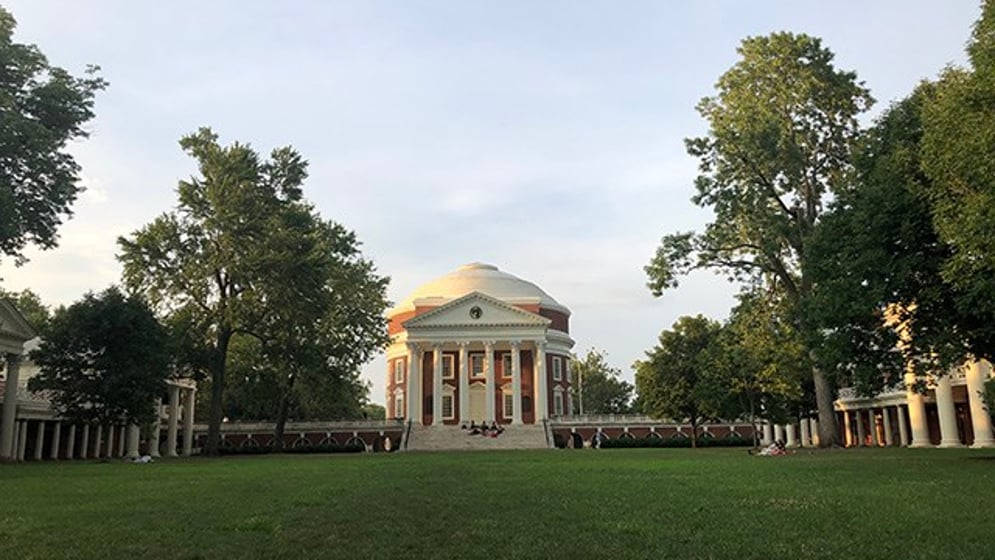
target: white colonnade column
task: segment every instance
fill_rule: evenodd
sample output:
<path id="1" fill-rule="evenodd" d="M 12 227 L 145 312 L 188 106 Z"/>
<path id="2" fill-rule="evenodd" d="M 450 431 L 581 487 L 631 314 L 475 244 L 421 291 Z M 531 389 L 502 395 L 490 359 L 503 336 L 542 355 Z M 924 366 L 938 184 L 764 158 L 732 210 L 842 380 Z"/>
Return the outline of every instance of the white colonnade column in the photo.
<path id="1" fill-rule="evenodd" d="M 93 450 L 92 457 L 96 459 L 101 458 L 102 442 L 103 432 L 103 428 L 102 424 L 97 424 L 93 427 L 95 428 Z"/>
<path id="2" fill-rule="evenodd" d="M 421 398 L 420 379 L 420 369 L 421 362 L 420 357 L 420 349 L 417 343 L 408 343 L 408 363 L 406 385 L 406 401 L 408 412 L 408 420 L 417 425 L 421 425 L 423 421 Z"/>
<path id="3" fill-rule="evenodd" d="M 90 434 L 90 424 L 86 422 L 83 426 L 81 437 L 80 450 L 80 459 L 86 459 L 90 456 L 89 452 Z"/>
<path id="4" fill-rule="evenodd" d="M 914 373 L 906 373 L 906 395 L 909 419 L 912 433 L 912 440 L 909 446 L 914 448 L 931 446 L 927 424 L 924 401 L 924 396 L 915 391 L 913 387 L 917 379 Z"/>
<path id="5" fill-rule="evenodd" d="M 910 443 L 905 416 L 905 409 L 900 405 L 895 406 L 896 412 L 896 421 L 898 425 L 899 439 L 898 445 L 902 447 L 910 445 Z"/>
<path id="6" fill-rule="evenodd" d="M 786 447 L 797 447 L 797 443 L 796 434 L 795 424 L 792 422 L 785 425 L 785 443 Z"/>
<path id="7" fill-rule="evenodd" d="M 844 429 L 844 447 L 850 447 L 854 446 L 854 440 L 851 421 L 850 411 L 845 410 L 843 411 Z"/>
<path id="8" fill-rule="evenodd" d="M 19 378 L 20 354 L 7 353 L 4 357 L 6 361 L 6 377 L 2 410 L 0 414 L 0 460 L 6 460 L 10 461 L 16 459 L 17 453 L 15 442 L 18 427 L 16 423 L 17 393 Z"/>
<path id="9" fill-rule="evenodd" d="M 459 363 L 459 419 L 461 423 L 469 421 L 470 409 L 468 349 L 468 344 L 465 340 L 458 343 L 459 355 L 458 359 Z"/>
<path id="10" fill-rule="evenodd" d="M 126 433 L 126 427 L 122 425 L 118 427 L 118 438 L 116 452 L 116 457 L 125 457 Z"/>
<path id="11" fill-rule="evenodd" d="M 20 423 L 18 440 L 17 459 L 19 461 L 24 461 L 25 459 L 27 435 L 28 431 L 28 421 L 23 419 Z"/>
<path id="12" fill-rule="evenodd" d="M 194 418 L 196 390 L 192 388 L 185 389 L 184 412 L 183 417 L 184 421 L 183 430 L 183 455 L 187 456 L 191 456 L 193 452 L 193 440 Z M 137 455 L 137 442 L 135 454 Z"/>
<path id="13" fill-rule="evenodd" d="M 52 441 L 50 445 L 49 458 L 53 460 L 59 460 L 61 441 L 61 421 L 56 420 L 54 424 L 53 435 Z"/>
<path id="14" fill-rule="evenodd" d="M 70 424 L 67 436 L 66 449 L 65 455 L 67 459 L 74 459 L 75 457 L 76 424 Z"/>
<path id="15" fill-rule="evenodd" d="M 820 442 L 819 437 L 818 425 L 818 421 L 816 417 L 812 417 L 808 420 L 810 428 L 810 434 L 812 446 L 818 447 Z"/>
<path id="16" fill-rule="evenodd" d="M 877 428 L 876 415 L 873 407 L 868 410 L 868 426 L 870 431 L 871 439 L 871 445 L 875 447 L 880 446 L 880 440 Z"/>
<path id="17" fill-rule="evenodd" d="M 520 358 L 521 344 L 519 341 L 512 341 L 511 346 L 512 378 L 513 401 L 512 414 L 512 424 L 519 425 L 523 423 L 522 392 L 521 357 Z"/>
<path id="18" fill-rule="evenodd" d="M 986 361 L 980 360 L 969 364 L 966 375 L 968 397 L 974 435 L 974 439 L 971 448 L 982 448 L 995 447 L 995 439 L 993 435 L 991 418 L 982 398 L 985 388 L 985 382 L 990 378 L 991 364 Z"/>
<path id="19" fill-rule="evenodd" d="M 443 425 L 442 414 L 442 391 L 443 387 L 442 374 L 442 347 L 440 342 L 433 344 L 433 365 L 432 388 L 432 425 Z"/>
<path id="20" fill-rule="evenodd" d="M 177 457 L 177 436 L 179 413 L 180 405 L 179 401 L 180 397 L 180 387 L 176 385 L 169 385 L 169 391 L 168 414 L 167 436 L 166 451 L 165 455 L 168 457 Z"/>
<path id="21" fill-rule="evenodd" d="M 854 420 L 856 421 L 857 435 L 857 446 L 862 447 L 867 446 L 866 439 L 866 435 L 865 426 L 863 420 L 863 415 L 860 409 L 854 410 Z"/>
<path id="22" fill-rule="evenodd" d="M 812 445 L 810 434 L 810 426 L 808 418 L 802 418 L 800 422 L 801 442 L 801 447 L 811 447 Z"/>
<path id="23" fill-rule="evenodd" d="M 775 441 L 779 441 L 785 444 L 785 433 L 784 426 L 780 424 L 774 424 L 774 435 Z"/>
<path id="24" fill-rule="evenodd" d="M 894 438 L 893 438 L 889 407 L 882 407 L 882 416 L 884 435 L 884 442 L 885 446 L 890 447 L 894 445 Z"/>
<path id="25" fill-rule="evenodd" d="M 105 458 L 112 458 L 114 453 L 115 435 L 115 425 L 112 423 L 108 425 L 108 432 L 106 437 L 106 441 Z"/>
<path id="26" fill-rule="evenodd" d="M 774 441 L 773 434 L 773 425 L 768 421 L 764 421 L 762 429 L 762 434 L 763 432 L 761 443 L 762 445 L 767 446 L 771 445 Z"/>
<path id="27" fill-rule="evenodd" d="M 496 421 L 495 404 L 495 374 L 493 345 L 492 341 L 485 341 L 485 368 L 486 380 L 485 384 L 486 406 L 486 416 L 485 421 L 492 422 Z"/>
<path id="28" fill-rule="evenodd" d="M 535 343 L 534 374 L 535 379 L 533 385 L 535 393 L 535 401 L 534 406 L 536 413 L 536 423 L 540 423 L 549 418 L 548 409 L 548 387 L 546 367 L 545 343 L 542 340 Z"/>
<path id="29" fill-rule="evenodd" d="M 154 406 L 154 415 L 150 433 L 148 454 L 154 458 L 160 457 L 160 442 L 161 420 L 162 400 L 161 397 L 156 399 Z"/>
<path id="30" fill-rule="evenodd" d="M 37 426 L 34 452 L 32 457 L 36 460 L 41 460 L 43 456 L 44 436 L 46 421 L 38 421 Z"/>
<path id="31" fill-rule="evenodd" d="M 138 425 L 132 423 L 127 426 L 127 436 L 126 457 L 132 459 L 139 457 L 139 443 L 140 433 Z"/>
<path id="32" fill-rule="evenodd" d="M 956 413 L 954 405 L 951 383 L 950 374 L 937 377 L 935 391 L 936 399 L 941 436 L 941 441 L 939 447 L 947 448 L 952 447 L 961 447 L 962 445 L 959 438 L 956 421 Z"/>

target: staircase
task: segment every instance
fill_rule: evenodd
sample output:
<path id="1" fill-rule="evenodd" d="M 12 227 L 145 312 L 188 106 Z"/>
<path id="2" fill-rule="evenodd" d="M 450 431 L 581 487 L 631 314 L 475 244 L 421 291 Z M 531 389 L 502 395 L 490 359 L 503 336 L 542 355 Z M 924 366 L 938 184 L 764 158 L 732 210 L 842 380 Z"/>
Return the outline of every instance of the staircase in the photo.
<path id="1" fill-rule="evenodd" d="M 473 450 L 545 449 L 549 448 L 545 431 L 543 425 L 525 425 L 504 425 L 505 432 L 495 438 L 478 435 L 469 435 L 468 431 L 462 430 L 457 426 L 412 426 L 407 436 L 405 449 L 412 451 Z"/>

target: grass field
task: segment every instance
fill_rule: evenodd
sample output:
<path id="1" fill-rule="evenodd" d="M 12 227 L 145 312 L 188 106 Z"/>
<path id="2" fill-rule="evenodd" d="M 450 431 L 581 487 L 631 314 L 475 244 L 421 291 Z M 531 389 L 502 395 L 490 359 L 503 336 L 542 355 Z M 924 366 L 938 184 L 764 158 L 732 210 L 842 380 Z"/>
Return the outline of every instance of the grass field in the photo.
<path id="1" fill-rule="evenodd" d="M 995 452 L 964 450 L 853 450 L 803 453 L 784 458 L 755 458 L 740 450 L 717 449 L 697 450 L 660 449 L 311 456 L 272 456 L 164 461 L 149 465 L 73 462 L 0 466 L 0 558 L 572 558 L 991 558 L 995 553 Z"/>

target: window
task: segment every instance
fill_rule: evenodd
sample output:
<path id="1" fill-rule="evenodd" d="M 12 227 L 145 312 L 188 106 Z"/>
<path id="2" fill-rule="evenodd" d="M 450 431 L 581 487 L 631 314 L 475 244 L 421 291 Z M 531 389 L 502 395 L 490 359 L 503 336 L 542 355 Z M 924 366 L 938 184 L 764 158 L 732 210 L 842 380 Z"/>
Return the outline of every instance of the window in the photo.
<path id="1" fill-rule="evenodd" d="M 399 384 L 404 382 L 404 359 L 397 359 L 393 361 L 393 370 L 394 380 L 395 384 Z"/>
<path id="2" fill-rule="evenodd" d="M 481 354 L 474 354 L 470 356 L 471 374 L 472 377 L 479 378 L 484 376 L 484 356 Z"/>
<path id="3" fill-rule="evenodd" d="M 442 400 L 442 415 L 443 419 L 450 420 L 454 419 L 454 396 L 450 394 L 448 395 L 443 395 Z"/>
<path id="4" fill-rule="evenodd" d="M 554 393 L 554 414 L 557 416 L 563 416 L 563 396 L 562 392 L 558 391 Z"/>
<path id="5" fill-rule="evenodd" d="M 454 378 L 454 355 L 442 355 L 442 364 L 443 378 L 448 379 Z"/>
<path id="6" fill-rule="evenodd" d="M 395 393 L 394 402 L 394 418 L 402 418 L 405 416 L 404 409 L 404 402 L 403 393 L 399 391 L 400 392 Z"/>
<path id="7" fill-rule="evenodd" d="M 503 414 L 504 418 L 512 418 L 514 413 L 514 398 L 513 394 L 509 393 L 505 393 L 503 396 Z"/>
<path id="8" fill-rule="evenodd" d="M 552 358 L 553 372 L 553 381 L 562 381 L 562 362 L 561 357 L 555 356 Z"/>
<path id="9" fill-rule="evenodd" d="M 510 353 L 508 354 L 502 354 L 502 377 L 509 378 L 512 376 L 512 357 Z"/>

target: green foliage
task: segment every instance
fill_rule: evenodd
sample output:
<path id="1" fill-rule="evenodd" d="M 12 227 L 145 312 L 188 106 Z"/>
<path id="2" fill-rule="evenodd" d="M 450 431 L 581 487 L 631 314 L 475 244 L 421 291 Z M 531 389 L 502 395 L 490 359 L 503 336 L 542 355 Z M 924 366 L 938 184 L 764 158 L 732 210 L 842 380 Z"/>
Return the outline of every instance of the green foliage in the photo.
<path id="1" fill-rule="evenodd" d="M 35 330 L 38 334 L 43 334 L 49 323 L 52 314 L 49 308 L 44 304 L 39 296 L 30 289 L 25 289 L 20 292 L 9 292 L 0 288 L 0 298 L 5 298 L 11 301 L 21 314 Z"/>
<path id="2" fill-rule="evenodd" d="M 572 378 L 572 385 L 579 389 L 572 397 L 574 401 L 574 409 L 584 414 L 621 414 L 630 412 L 632 395 L 634 389 L 633 385 L 621 379 L 621 370 L 610 365 L 607 361 L 605 353 L 590 349 L 583 360 L 573 359 L 570 366 L 570 371 Z"/>
<path id="3" fill-rule="evenodd" d="M 983 398 L 988 412 L 994 421 L 995 419 L 995 378 L 985 381 Z"/>
<path id="4" fill-rule="evenodd" d="M 0 5 L 0 155 L 0 255 L 13 256 L 18 263 L 24 260 L 22 249 L 32 243 L 44 249 L 55 247 L 57 240 L 57 229 L 71 212 L 71 206 L 82 188 L 79 184 L 79 166 L 65 148 L 70 141 L 88 136 L 82 125 L 93 118 L 94 94 L 108 85 L 98 74 L 99 67 L 88 67 L 83 78 L 75 77 L 62 68 L 52 66 L 36 46 L 16 43 L 11 40 L 17 21 Z"/>
<path id="5" fill-rule="evenodd" d="M 669 437 L 621 438 L 605 439 L 601 444 L 601 449 L 663 448 L 692 448 L 692 440 L 688 437 Z M 752 439 L 739 436 L 721 437 L 699 437 L 695 443 L 694 447 L 748 447 L 753 445 Z"/>
<path id="6" fill-rule="evenodd" d="M 366 452 L 364 444 L 358 443 L 348 443 L 343 445 L 331 444 L 312 444 L 287 447 L 265 446 L 256 446 L 230 447 L 224 446 L 220 448 L 220 455 L 262 455 L 274 453 L 309 454 L 357 453 Z"/>
<path id="7" fill-rule="evenodd" d="M 143 301 L 137 297 L 126 297 L 117 289 L 112 287 L 98 295 L 88 294 L 80 301 L 56 313 L 39 348 L 32 352 L 31 359 L 39 366 L 40 372 L 29 380 L 29 388 L 34 391 L 45 391 L 63 417 L 82 422 L 101 421 L 121 421 L 141 424 L 152 421 L 153 401 L 165 391 L 165 379 L 169 373 L 170 360 L 167 333 Z"/>
<path id="8" fill-rule="evenodd" d="M 681 422 L 688 422 L 692 428 L 692 446 L 697 437 L 698 426 L 704 422 L 719 418 L 726 409 L 729 392 L 728 380 L 722 368 L 720 333 L 721 329 L 719 324 L 700 315 L 693 317 L 680 317 L 671 330 L 664 330 L 659 337 L 659 344 L 646 353 L 647 359 L 635 362 L 636 386 L 646 413 L 659 418 L 666 418 Z"/>

